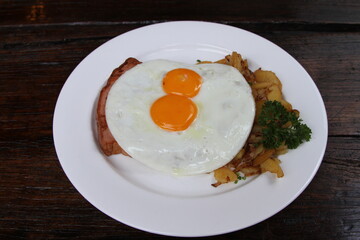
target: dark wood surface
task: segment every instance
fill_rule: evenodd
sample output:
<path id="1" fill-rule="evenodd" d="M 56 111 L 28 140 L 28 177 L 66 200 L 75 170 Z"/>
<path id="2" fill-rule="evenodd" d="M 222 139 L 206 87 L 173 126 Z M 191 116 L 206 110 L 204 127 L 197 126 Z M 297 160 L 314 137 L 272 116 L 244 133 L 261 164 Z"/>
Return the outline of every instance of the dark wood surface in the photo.
<path id="1" fill-rule="evenodd" d="M 327 110 L 329 125 L 328 144 L 324 159 L 316 176 L 303 193 L 287 207 L 271 218 L 246 229 L 207 239 L 360 239 L 360 41 L 360 4 L 359 0 L 273 1 L 215 1 L 211 0 L 187 1 L 146 0 L 126 1 L 71 1 L 27 0 L 17 1 L 1 0 L 0 5 L 0 157 L 0 239 L 166 239 L 170 237 L 147 233 L 127 226 L 114 220 L 97 210 L 78 193 L 66 177 L 58 161 L 53 144 L 52 129 L 53 112 L 58 95 L 69 74 L 84 57 L 104 42 L 127 31 L 153 23 L 177 20 L 203 20 L 224 23 L 251 31 L 270 40 L 287 51 L 301 63 L 313 78 L 323 97 Z"/>

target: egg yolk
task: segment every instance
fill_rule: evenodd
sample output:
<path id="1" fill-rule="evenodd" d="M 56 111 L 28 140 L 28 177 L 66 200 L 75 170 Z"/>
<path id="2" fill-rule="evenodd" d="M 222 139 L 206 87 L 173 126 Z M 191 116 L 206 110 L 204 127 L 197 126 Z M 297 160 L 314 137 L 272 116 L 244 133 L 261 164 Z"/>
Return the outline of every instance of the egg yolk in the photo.
<path id="1" fill-rule="evenodd" d="M 181 68 L 177 68 L 179 69 L 175 69 L 168 72 L 163 79 L 163 89 L 166 93 L 170 94 L 174 94 L 183 95 L 189 97 L 193 97 L 197 95 L 200 89 L 202 83 L 201 76 L 193 70 Z"/>
<path id="2" fill-rule="evenodd" d="M 156 124 L 163 129 L 171 131 L 181 131 L 187 129 L 197 116 L 197 108 L 195 103 L 186 96 L 171 94 L 167 94 L 154 102 L 150 110 L 151 117 Z"/>

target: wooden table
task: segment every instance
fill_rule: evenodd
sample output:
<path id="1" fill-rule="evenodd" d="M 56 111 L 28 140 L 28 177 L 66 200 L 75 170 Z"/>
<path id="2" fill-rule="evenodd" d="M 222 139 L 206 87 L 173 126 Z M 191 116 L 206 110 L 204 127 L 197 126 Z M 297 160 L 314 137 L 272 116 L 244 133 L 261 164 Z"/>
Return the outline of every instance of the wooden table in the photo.
<path id="1" fill-rule="evenodd" d="M 248 30 L 266 38 L 283 48 L 298 60 L 312 76 L 324 99 L 329 120 L 329 134 L 327 150 L 320 169 L 308 187 L 294 202 L 274 216 L 247 229 L 211 238 L 216 239 L 360 239 L 360 82 L 360 2 L 356 0 L 274 1 L 215 1 L 211 0 L 187 1 L 145 0 L 123 1 L 108 0 L 100 1 L 67 1 L 31 0 L 15 1 L 0 1 L 0 108 L 0 239 L 165 239 L 169 237 L 147 233 L 127 226 L 114 220 L 97 210 L 80 195 L 66 177 L 58 161 L 53 144 L 52 127 L 53 112 L 58 95 L 69 74 L 84 57 L 101 44 L 118 35 L 133 29 L 154 23 L 176 20 L 202 20 L 223 23 Z"/>

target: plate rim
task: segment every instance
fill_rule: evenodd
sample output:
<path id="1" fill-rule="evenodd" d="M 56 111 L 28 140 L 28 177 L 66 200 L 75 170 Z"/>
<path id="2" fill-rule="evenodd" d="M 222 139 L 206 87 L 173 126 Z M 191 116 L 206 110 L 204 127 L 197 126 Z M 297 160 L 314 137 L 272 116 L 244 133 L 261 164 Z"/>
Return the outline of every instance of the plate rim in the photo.
<path id="1" fill-rule="evenodd" d="M 96 202 L 93 201 L 83 194 L 82 190 L 79 190 L 73 177 L 61 160 L 62 156 L 62 152 L 58 152 L 59 146 L 57 148 L 57 139 L 56 135 L 58 131 L 56 128 L 57 120 L 59 113 L 58 105 L 62 96 L 63 90 L 67 88 L 71 78 L 81 64 L 92 54 L 97 51 L 100 51 L 103 46 L 116 39 L 132 32 L 142 31 L 144 29 L 148 29 L 155 26 L 177 24 L 206 24 L 215 25 L 219 27 L 229 27 L 236 31 L 240 31 L 255 36 L 256 38 L 260 38 L 282 50 L 296 62 L 308 76 L 312 81 L 313 86 L 320 97 L 322 108 L 324 114 L 324 121 L 326 122 L 326 126 L 324 126 L 325 135 L 327 136 L 328 132 L 328 123 L 325 105 L 320 93 L 314 81 L 300 63 L 288 53 L 279 46 L 264 38 L 263 37 L 243 29 L 223 24 L 201 21 L 174 21 L 170 22 L 166 22 L 153 24 L 134 29 L 119 35 L 102 44 L 85 57 L 76 67 L 69 76 L 62 88 L 56 103 L 53 119 L 53 138 L 57 156 L 65 174 L 75 188 L 85 199 L 102 212 L 114 219 L 129 226 L 145 231 L 158 234 L 171 236 L 190 237 L 210 236 L 222 234 L 239 230 L 241 229 L 229 229 L 225 231 L 207 234 L 201 233 L 172 234 L 171 232 L 147 229 L 132 223 L 115 218 L 105 210 L 98 207 Z M 276 214 L 295 200 L 306 188 L 312 180 L 317 172 L 320 166 L 326 150 L 327 140 L 328 140 L 326 136 L 323 149 L 320 153 L 320 160 L 317 161 L 317 164 L 311 175 L 307 180 L 292 198 L 288 200 L 287 204 L 284 205 L 265 218 L 241 228 L 242 229 L 249 227 L 267 219 Z"/>

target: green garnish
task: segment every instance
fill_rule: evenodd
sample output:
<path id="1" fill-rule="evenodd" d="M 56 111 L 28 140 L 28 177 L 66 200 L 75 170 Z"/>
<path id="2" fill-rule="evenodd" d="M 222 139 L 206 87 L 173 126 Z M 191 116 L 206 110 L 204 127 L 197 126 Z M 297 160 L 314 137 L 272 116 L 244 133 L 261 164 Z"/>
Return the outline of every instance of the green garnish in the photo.
<path id="1" fill-rule="evenodd" d="M 239 180 L 246 180 L 246 176 L 243 176 L 239 174 L 241 173 L 236 173 L 237 175 L 237 180 L 234 181 L 235 184 L 237 184 Z"/>
<path id="2" fill-rule="evenodd" d="M 296 149 L 299 145 L 305 141 L 309 141 L 311 137 L 311 130 L 306 124 L 300 123 L 303 121 L 293 112 L 288 112 L 280 102 L 276 101 L 266 101 L 263 106 L 260 114 L 258 120 L 259 125 L 262 126 L 262 131 L 263 139 L 262 143 L 264 147 L 269 149 L 273 149 L 278 148 L 283 142 L 290 149 Z M 290 122 L 291 124 L 287 123 Z"/>
<path id="3" fill-rule="evenodd" d="M 197 61 L 196 59 L 197 63 L 201 63 L 201 60 L 197 59 Z"/>

